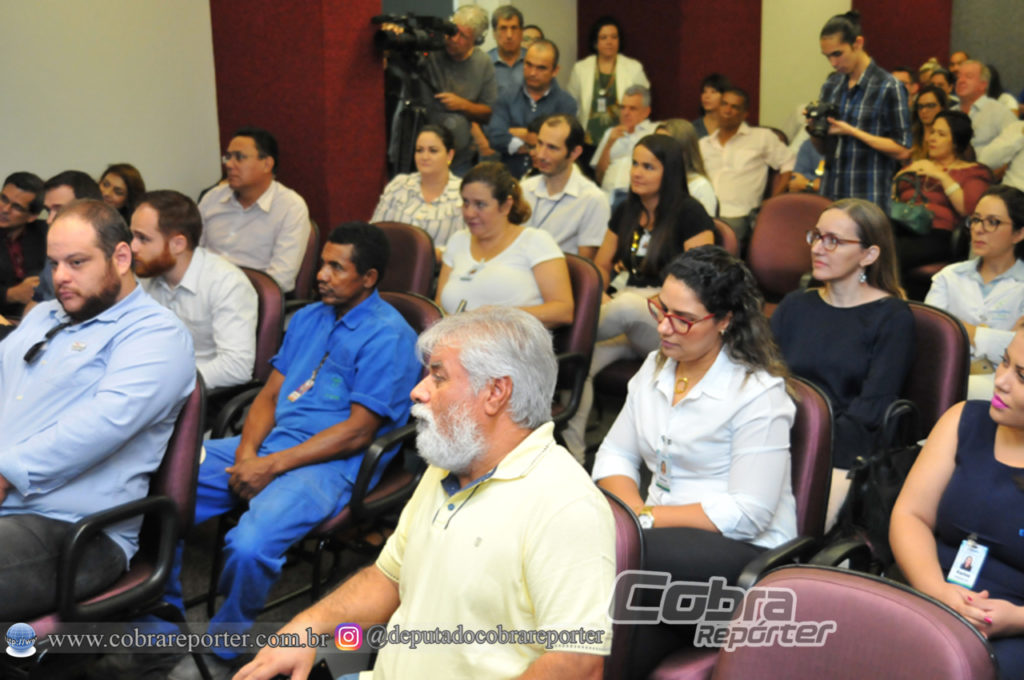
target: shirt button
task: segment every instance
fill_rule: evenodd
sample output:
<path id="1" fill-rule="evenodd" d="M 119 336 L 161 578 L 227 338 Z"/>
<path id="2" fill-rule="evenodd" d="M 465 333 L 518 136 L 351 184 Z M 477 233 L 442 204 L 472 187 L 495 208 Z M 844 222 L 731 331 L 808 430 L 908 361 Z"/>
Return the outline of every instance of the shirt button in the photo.
<path id="1" fill-rule="evenodd" d="M 448 506 L 448 510 L 450 511 L 454 510 L 454 504 L 449 504 Z M 19 399 L 22 397 L 18 397 Z"/>

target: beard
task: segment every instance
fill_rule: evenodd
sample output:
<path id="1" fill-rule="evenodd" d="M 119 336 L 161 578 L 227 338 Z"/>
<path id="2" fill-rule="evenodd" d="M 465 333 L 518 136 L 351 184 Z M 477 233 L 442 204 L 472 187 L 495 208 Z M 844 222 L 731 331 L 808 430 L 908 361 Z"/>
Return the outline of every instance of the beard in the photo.
<path id="1" fill-rule="evenodd" d="M 177 263 L 175 258 L 170 252 L 165 242 L 163 251 L 160 255 L 150 260 L 143 260 L 137 257 L 134 261 L 134 270 L 137 276 L 147 278 L 161 275 L 172 269 Z"/>
<path id="2" fill-rule="evenodd" d="M 410 413 L 417 419 L 417 446 L 420 456 L 430 464 L 458 475 L 467 473 L 472 463 L 485 452 L 484 439 L 479 426 L 472 418 L 467 404 L 462 404 L 452 408 L 443 417 L 443 425 L 447 432 L 442 432 L 429 407 L 424 404 L 414 404 Z"/>
<path id="3" fill-rule="evenodd" d="M 72 311 L 65 308 L 66 313 L 76 323 L 81 323 L 94 317 L 113 306 L 117 301 L 122 289 L 122 281 L 111 263 L 99 294 L 84 298 L 82 305 L 76 310 Z"/>

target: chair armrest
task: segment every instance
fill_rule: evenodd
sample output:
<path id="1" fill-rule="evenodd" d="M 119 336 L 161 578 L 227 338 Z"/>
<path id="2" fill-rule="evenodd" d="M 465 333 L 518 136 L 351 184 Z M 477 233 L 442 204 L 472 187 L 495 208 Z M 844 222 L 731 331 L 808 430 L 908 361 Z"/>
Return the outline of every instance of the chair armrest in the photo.
<path id="1" fill-rule="evenodd" d="M 405 425 L 380 436 L 376 438 L 363 455 L 360 467 L 353 489 L 349 506 L 353 516 L 357 520 L 404 495 L 404 491 L 395 493 L 368 503 L 365 502 L 371 480 L 377 469 L 384 453 L 396 445 L 405 443 L 416 436 L 416 422 L 410 422 Z M 417 482 L 422 473 L 415 475 Z"/>
<path id="2" fill-rule="evenodd" d="M 556 355 L 558 370 L 560 378 L 566 371 L 573 370 L 572 383 L 570 389 L 570 398 L 568 403 L 562 411 L 553 418 L 553 422 L 558 426 L 572 418 L 578 409 L 590 364 L 590 358 L 578 352 L 569 352 Z"/>
<path id="3" fill-rule="evenodd" d="M 923 435 L 920 430 L 919 412 L 916 403 L 906 399 L 897 399 L 890 404 L 885 412 L 880 430 L 881 440 L 880 439 L 881 449 L 885 450 L 899 446 L 909 445 L 921 439 Z"/>
<path id="4" fill-rule="evenodd" d="M 812 555 L 819 545 L 818 539 L 808 536 L 799 536 L 764 552 L 747 564 L 738 579 L 737 586 L 747 589 L 754 585 L 759 578 L 767 571 L 780 566 L 804 561 Z"/>
<path id="5" fill-rule="evenodd" d="M 158 597 L 164 591 L 171 569 L 176 545 L 179 538 L 179 518 L 176 504 L 168 496 L 149 496 L 90 515 L 74 524 L 65 540 L 58 560 L 57 607 L 59 617 L 65 621 L 100 621 L 125 612 L 130 606 Z M 76 569 L 90 540 L 106 527 L 139 516 L 156 516 L 159 523 L 159 541 L 153 571 L 144 582 L 126 591 L 90 604 L 76 603 L 74 589 Z"/>
<path id="6" fill-rule="evenodd" d="M 247 389 L 231 398 L 221 409 L 214 419 L 211 429 L 211 438 L 218 439 L 226 437 L 233 421 L 238 418 L 243 410 L 251 404 L 262 388 L 262 386 Z"/>
<path id="7" fill-rule="evenodd" d="M 846 560 L 850 560 L 850 568 L 856 571 L 868 571 L 872 558 L 872 553 L 869 545 L 859 537 L 842 539 L 830 544 L 821 550 L 810 559 L 808 564 L 822 566 L 837 566 Z"/>

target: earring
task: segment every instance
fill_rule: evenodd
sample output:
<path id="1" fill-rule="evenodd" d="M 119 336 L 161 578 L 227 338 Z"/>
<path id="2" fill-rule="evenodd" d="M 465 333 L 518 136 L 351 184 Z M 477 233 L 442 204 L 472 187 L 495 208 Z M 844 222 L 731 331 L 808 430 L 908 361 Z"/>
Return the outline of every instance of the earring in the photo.
<path id="1" fill-rule="evenodd" d="M 726 328 L 723 328 L 719 330 L 720 334 L 723 338 L 726 332 Z"/>
<path id="2" fill-rule="evenodd" d="M 859 277 L 859 281 L 862 285 L 863 284 L 867 282 L 867 275 L 866 270 L 862 270 Z"/>

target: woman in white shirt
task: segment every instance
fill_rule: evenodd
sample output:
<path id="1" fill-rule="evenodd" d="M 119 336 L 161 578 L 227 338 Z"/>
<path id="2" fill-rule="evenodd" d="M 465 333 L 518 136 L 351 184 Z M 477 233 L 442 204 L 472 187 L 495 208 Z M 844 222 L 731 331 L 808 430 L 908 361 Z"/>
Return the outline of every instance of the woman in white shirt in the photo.
<path id="1" fill-rule="evenodd" d="M 662 134 L 670 136 L 679 141 L 683 148 L 683 157 L 688 189 L 691 196 L 698 200 L 703 206 L 709 216 L 714 217 L 718 215 L 718 202 L 712 185 L 707 177 L 702 156 L 699 148 L 697 132 L 692 123 L 683 119 L 670 119 L 658 124 L 654 134 Z"/>
<path id="2" fill-rule="evenodd" d="M 468 229 L 457 232 L 450 240 L 443 256 L 436 300 L 447 313 L 489 305 L 507 305 L 521 308 L 536 317 L 550 329 L 573 321 L 573 298 L 565 257 L 552 237 L 544 230 L 520 226 L 530 217 L 530 207 L 523 198 L 519 184 L 502 163 L 486 162 L 471 169 L 462 181 L 463 217 Z"/>
<path id="3" fill-rule="evenodd" d="M 452 132 L 435 124 L 422 127 L 417 137 L 414 156 L 417 172 L 409 174 L 399 174 L 388 183 L 371 218 L 371 222 L 392 221 L 415 225 L 423 229 L 431 236 L 438 251 L 438 259 L 452 234 L 463 227 L 461 208 L 462 199 L 459 192 L 460 178 L 448 170 L 454 156 Z"/>
<path id="4" fill-rule="evenodd" d="M 717 246 L 704 246 L 684 252 L 670 264 L 661 291 L 648 302 L 662 341 L 660 349 L 651 353 L 638 373 L 630 380 L 627 401 L 597 453 L 592 476 L 600 486 L 626 502 L 640 517 L 647 549 L 645 571 L 670 572 L 673 581 L 707 581 L 714 575 L 734 584 L 745 565 L 765 549 L 774 547 L 796 536 L 795 502 L 791 488 L 789 433 L 796 410 L 786 390 L 787 372 L 761 309 L 762 300 L 751 273 L 742 262 Z M 694 643 L 691 626 L 639 626 L 635 644 L 634 677 L 641 677 L 671 650 Z M 639 488 L 641 465 L 650 469 L 653 478 L 645 494 Z"/>
<path id="5" fill-rule="evenodd" d="M 964 227 L 969 231 L 975 259 L 946 266 L 935 276 L 924 302 L 950 312 L 964 324 L 970 338 L 973 363 L 968 385 L 968 399 L 989 399 L 992 393 L 995 366 L 999 363 L 1024 313 L 1024 192 L 1007 185 L 998 185 L 986 190 Z"/>

